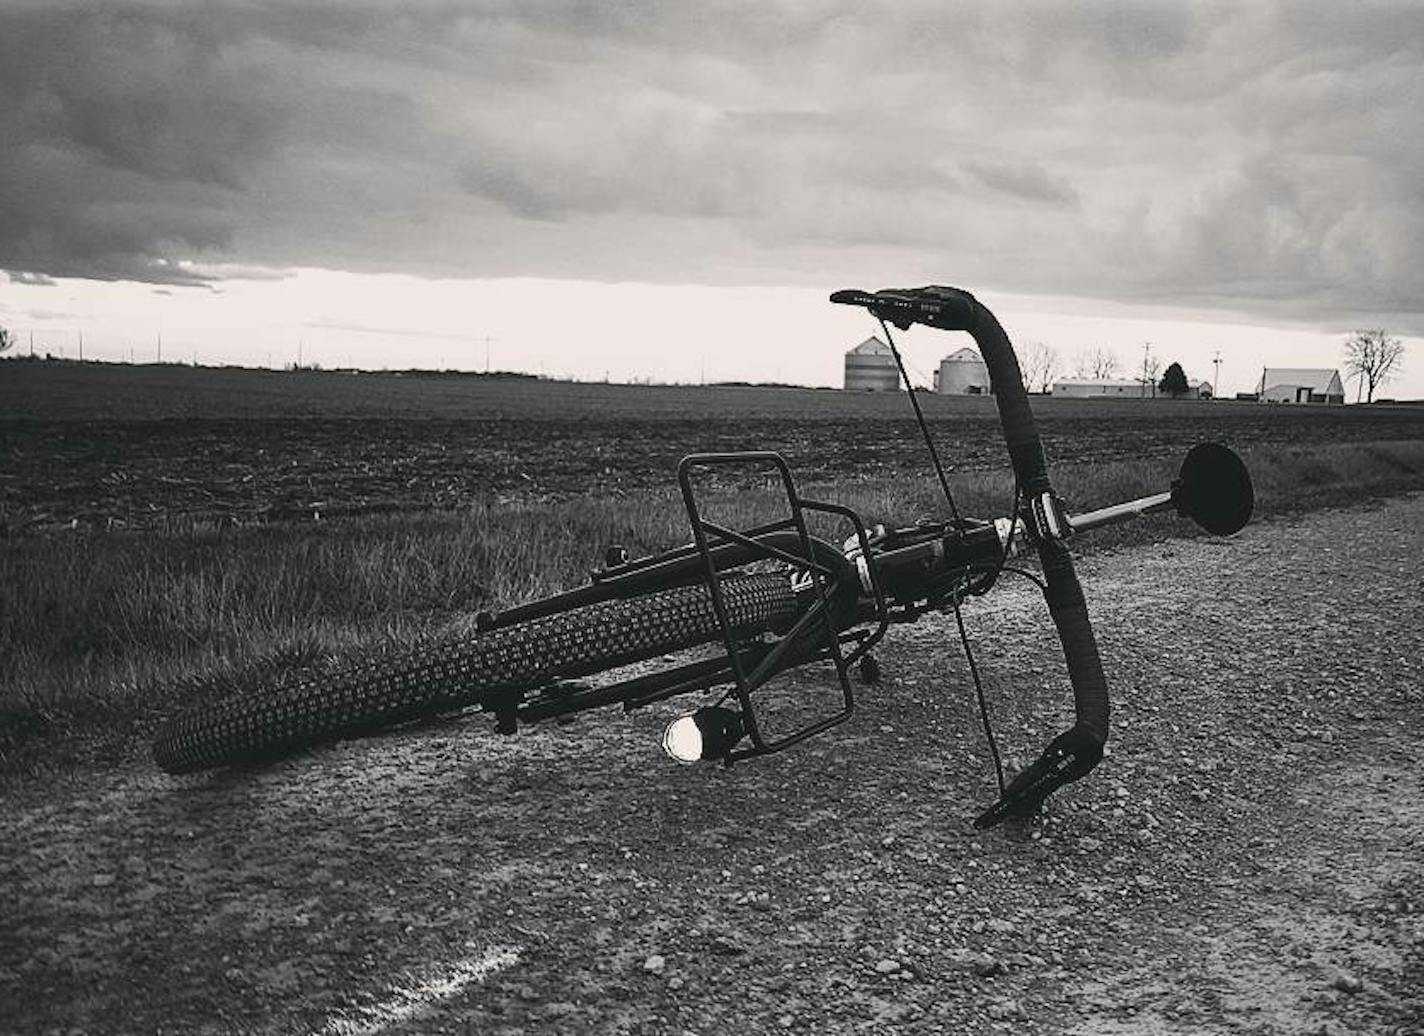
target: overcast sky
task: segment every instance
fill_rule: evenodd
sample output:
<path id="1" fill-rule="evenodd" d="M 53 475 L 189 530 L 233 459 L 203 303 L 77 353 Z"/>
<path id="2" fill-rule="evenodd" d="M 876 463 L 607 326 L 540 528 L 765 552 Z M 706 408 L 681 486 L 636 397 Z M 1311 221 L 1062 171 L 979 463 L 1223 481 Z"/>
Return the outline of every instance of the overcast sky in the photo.
<path id="1" fill-rule="evenodd" d="M 300 345 L 321 363 L 484 365 L 487 344 L 495 366 L 588 376 L 837 381 L 840 353 L 875 327 L 821 301 L 835 287 L 947 283 L 971 289 L 997 308 L 1011 332 L 1072 351 L 1102 343 L 1140 367 L 1143 344 L 1208 379 L 1212 352 L 1223 350 L 1225 388 L 1246 388 L 1264 365 L 1337 365 L 1344 331 L 1383 326 L 1408 340 L 1407 372 L 1388 392 L 1424 397 L 1424 5 L 1327 2 L 1241 5 L 826 2 L 277 4 L 0 2 L 0 319 L 73 356 L 82 330 L 91 357 L 151 353 L 162 330 L 172 358 L 285 363 Z M 913 339 L 925 368 L 959 342 Z"/>

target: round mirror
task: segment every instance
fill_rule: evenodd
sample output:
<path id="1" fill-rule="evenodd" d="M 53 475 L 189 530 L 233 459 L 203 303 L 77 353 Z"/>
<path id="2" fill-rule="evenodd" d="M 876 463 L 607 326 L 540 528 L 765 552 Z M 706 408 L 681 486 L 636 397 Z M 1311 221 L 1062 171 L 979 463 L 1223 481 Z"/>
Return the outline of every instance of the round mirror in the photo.
<path id="1" fill-rule="evenodd" d="M 1172 490 L 1172 500 L 1180 513 L 1190 517 L 1208 531 L 1218 535 L 1228 535 L 1241 529 L 1249 522 L 1254 506 L 1254 491 L 1249 474 L 1244 464 L 1235 453 L 1223 445 L 1215 443 L 1203 443 L 1195 446 L 1188 452 Z"/>

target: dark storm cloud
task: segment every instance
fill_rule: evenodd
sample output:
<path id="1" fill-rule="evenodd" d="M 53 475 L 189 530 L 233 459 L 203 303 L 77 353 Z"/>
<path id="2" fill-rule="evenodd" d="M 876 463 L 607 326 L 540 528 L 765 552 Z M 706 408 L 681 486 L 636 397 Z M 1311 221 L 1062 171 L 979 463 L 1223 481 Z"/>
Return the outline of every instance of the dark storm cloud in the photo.
<path id="1" fill-rule="evenodd" d="M 1243 308 L 1306 319 L 1401 314 L 1420 328 L 1424 234 L 1424 142 L 1415 125 L 1424 106 L 1424 9 L 1392 4 L 1130 5 L 875 3 L 507 3 L 306 6 L 270 3 L 31 5 L 0 12 L 0 267 L 27 273 L 203 283 L 218 262 L 475 275 L 525 275 L 820 284 L 827 276 L 936 278 L 992 288 Z"/>
<path id="2" fill-rule="evenodd" d="M 269 151 L 281 120 L 279 107 L 264 102 L 236 70 L 224 65 L 220 40 L 188 26 L 177 32 L 156 19 L 131 13 L 93 14 L 40 8 L 6 12 L 0 19 L 0 140 L 0 261 L 10 268 L 48 274 L 192 281 L 168 256 L 223 251 L 231 239 L 230 193 L 240 189 L 242 171 Z"/>

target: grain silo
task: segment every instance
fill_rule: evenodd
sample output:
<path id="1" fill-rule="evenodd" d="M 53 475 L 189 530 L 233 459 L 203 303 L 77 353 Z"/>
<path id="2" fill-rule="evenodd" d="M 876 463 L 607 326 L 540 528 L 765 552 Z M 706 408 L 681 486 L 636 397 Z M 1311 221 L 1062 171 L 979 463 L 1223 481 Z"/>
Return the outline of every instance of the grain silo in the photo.
<path id="1" fill-rule="evenodd" d="M 970 394 L 988 394 L 991 390 L 987 367 L 978 353 L 970 347 L 964 347 L 942 359 L 935 377 L 935 388 L 938 393 L 955 395 Z"/>
<path id="2" fill-rule="evenodd" d="M 879 391 L 896 391 L 899 386 L 899 372 L 892 353 L 888 346 L 876 337 L 870 337 L 845 354 L 845 379 L 844 386 L 846 390 Z"/>

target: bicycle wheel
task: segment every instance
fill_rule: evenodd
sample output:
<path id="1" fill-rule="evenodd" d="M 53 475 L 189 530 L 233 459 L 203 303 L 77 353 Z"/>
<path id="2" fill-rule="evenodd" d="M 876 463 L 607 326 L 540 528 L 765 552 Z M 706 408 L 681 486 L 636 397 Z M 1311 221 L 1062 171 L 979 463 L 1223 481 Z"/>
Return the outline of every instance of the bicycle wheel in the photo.
<path id="1" fill-rule="evenodd" d="M 277 758 L 321 742 L 359 734 L 485 702 L 492 693 L 525 692 L 551 681 L 583 676 L 717 640 L 721 634 L 706 585 L 672 588 L 631 599 L 611 600 L 359 666 L 332 676 L 305 677 L 263 693 L 232 699 L 176 716 L 159 730 L 152 745 L 155 762 L 169 773 L 185 773 L 229 764 Z M 796 620 L 796 599 L 787 576 L 767 574 L 734 576 L 722 582 L 730 624 L 738 637 L 785 630 Z"/>

